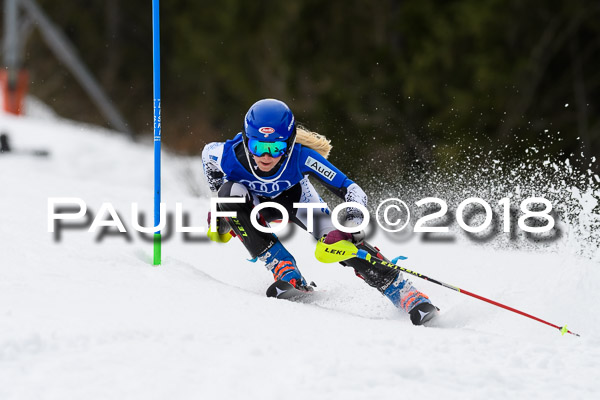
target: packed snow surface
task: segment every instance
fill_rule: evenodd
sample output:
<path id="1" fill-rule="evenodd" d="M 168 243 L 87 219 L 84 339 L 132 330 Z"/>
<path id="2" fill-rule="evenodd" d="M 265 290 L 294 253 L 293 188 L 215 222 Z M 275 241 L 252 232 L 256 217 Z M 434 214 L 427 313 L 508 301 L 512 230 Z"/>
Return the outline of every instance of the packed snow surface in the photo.
<path id="1" fill-rule="evenodd" d="M 302 230 L 290 233 L 284 242 L 294 254 L 304 275 L 318 284 L 319 292 L 309 304 L 265 298 L 265 291 L 273 277 L 260 263 L 247 262 L 248 254 L 237 239 L 223 245 L 208 242 L 201 233 L 175 233 L 163 242 L 163 265 L 152 267 L 152 243 L 133 230 L 131 204 L 138 203 L 145 227 L 152 222 L 153 188 L 153 153 L 151 143 L 134 143 L 113 132 L 58 119 L 0 115 L 0 129 L 8 135 L 15 152 L 0 154 L 0 400 L 55 399 L 375 399 L 379 398 L 600 399 L 600 312 L 600 276 L 597 253 L 585 256 L 575 247 L 577 226 L 563 226 L 564 236 L 550 245 L 531 245 L 526 248 L 496 246 L 461 238 L 451 242 L 429 242 L 416 235 L 400 240 L 380 230 L 371 240 L 388 258 L 405 255 L 404 267 L 510 306 L 581 334 L 562 336 L 557 329 L 415 277 L 412 282 L 442 310 L 429 327 L 417 327 L 381 295 L 354 276 L 353 271 L 336 264 L 322 264 L 314 259 L 314 240 Z M 199 158 L 163 155 L 162 200 L 173 215 L 178 202 L 189 217 L 186 226 L 204 227 L 209 199 Z M 95 218 L 104 203 L 112 204 L 127 230 L 127 234 L 88 233 L 91 220 L 64 221 L 72 227 L 50 234 L 48 223 L 48 198 L 80 198 L 87 204 L 87 216 Z M 583 210 L 593 217 L 595 200 L 586 193 L 572 192 L 585 202 Z M 27 155 L 29 149 L 47 149 L 49 157 Z M 109 213 L 98 219 L 110 222 Z"/>

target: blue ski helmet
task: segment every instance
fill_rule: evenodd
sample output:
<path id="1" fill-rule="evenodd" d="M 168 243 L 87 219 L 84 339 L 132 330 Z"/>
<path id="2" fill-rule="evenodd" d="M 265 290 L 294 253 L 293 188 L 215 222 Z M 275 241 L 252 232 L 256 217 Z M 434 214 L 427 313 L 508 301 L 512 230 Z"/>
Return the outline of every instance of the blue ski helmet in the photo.
<path id="1" fill-rule="evenodd" d="M 245 115 L 243 134 L 245 148 L 248 153 L 259 156 L 263 155 L 267 153 L 274 157 L 285 155 L 287 157 L 292 151 L 296 136 L 296 127 L 294 115 L 290 109 L 284 102 L 274 99 L 262 99 L 253 104 Z"/>

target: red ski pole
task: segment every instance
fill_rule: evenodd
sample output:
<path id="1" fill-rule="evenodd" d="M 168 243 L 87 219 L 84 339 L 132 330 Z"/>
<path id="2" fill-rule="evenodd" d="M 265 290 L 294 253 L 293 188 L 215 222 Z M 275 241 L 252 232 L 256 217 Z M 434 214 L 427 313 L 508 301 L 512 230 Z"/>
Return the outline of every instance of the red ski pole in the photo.
<path id="1" fill-rule="evenodd" d="M 339 262 L 353 257 L 357 257 L 365 260 L 375 265 L 380 265 L 398 270 L 450 289 L 478 299 L 524 316 L 545 324 L 559 330 L 563 334 L 568 333 L 579 337 L 580 335 L 567 329 L 566 325 L 561 327 L 524 312 L 460 288 L 431 278 L 395 264 L 373 257 L 365 250 L 360 250 L 353 244 L 348 241 L 343 240 L 332 244 L 325 244 L 322 239 L 318 242 L 315 256 L 319 261 L 328 263 L 335 262 Z"/>

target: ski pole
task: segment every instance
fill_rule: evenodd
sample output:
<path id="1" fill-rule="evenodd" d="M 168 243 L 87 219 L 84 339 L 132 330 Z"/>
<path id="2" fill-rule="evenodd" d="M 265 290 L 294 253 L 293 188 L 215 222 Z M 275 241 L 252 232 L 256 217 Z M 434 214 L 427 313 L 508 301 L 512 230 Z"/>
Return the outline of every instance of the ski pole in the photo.
<path id="1" fill-rule="evenodd" d="M 460 288 L 431 278 L 416 272 L 400 266 L 374 257 L 365 250 L 359 249 L 349 241 L 344 240 L 331 244 L 324 243 L 324 238 L 321 238 L 317 244 L 317 248 L 315 252 L 315 257 L 320 261 L 326 263 L 340 262 L 355 257 L 363 259 L 374 265 L 379 265 L 401 271 L 439 285 L 486 302 L 532 319 L 557 329 L 563 334 L 568 333 L 579 337 L 580 335 L 567 329 L 567 325 L 561 327 L 524 312 Z"/>
<path id="2" fill-rule="evenodd" d="M 152 0 L 152 33 L 153 55 L 153 80 L 154 128 L 154 226 L 159 228 L 161 216 L 160 210 L 161 198 L 161 139 L 162 135 L 161 122 L 161 105 L 160 42 L 160 13 L 159 0 Z M 153 265 L 157 266 L 161 264 L 162 260 L 162 240 L 161 231 L 157 229 L 154 233 L 153 240 L 153 256 Z"/>

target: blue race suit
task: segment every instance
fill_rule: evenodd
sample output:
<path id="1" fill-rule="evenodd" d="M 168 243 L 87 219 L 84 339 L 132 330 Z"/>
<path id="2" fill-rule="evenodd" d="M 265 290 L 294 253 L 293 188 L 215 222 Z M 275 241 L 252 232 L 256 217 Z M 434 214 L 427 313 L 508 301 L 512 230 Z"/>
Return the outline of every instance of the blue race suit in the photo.
<path id="1" fill-rule="evenodd" d="M 367 196 L 361 188 L 316 151 L 299 144 L 295 144 L 289 160 L 282 160 L 270 176 L 280 176 L 275 180 L 270 180 L 269 176 L 258 178 L 249 171 L 249 167 L 243 152 L 242 134 L 240 132 L 234 139 L 223 142 L 209 143 L 205 148 L 202 155 L 204 170 L 208 180 L 211 191 L 217 192 L 225 182 L 236 182 L 245 186 L 255 199 L 262 201 L 278 201 L 278 197 L 283 193 L 299 185 L 301 189 L 300 197 L 292 200 L 296 202 L 323 202 L 306 176 L 312 176 L 316 178 L 335 194 L 347 202 L 355 202 L 366 206 Z M 358 225 L 362 221 L 362 213 L 355 208 L 348 208 L 347 219 Z"/>

